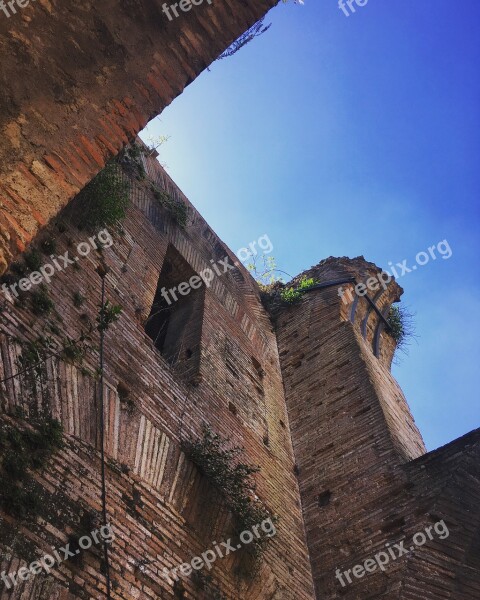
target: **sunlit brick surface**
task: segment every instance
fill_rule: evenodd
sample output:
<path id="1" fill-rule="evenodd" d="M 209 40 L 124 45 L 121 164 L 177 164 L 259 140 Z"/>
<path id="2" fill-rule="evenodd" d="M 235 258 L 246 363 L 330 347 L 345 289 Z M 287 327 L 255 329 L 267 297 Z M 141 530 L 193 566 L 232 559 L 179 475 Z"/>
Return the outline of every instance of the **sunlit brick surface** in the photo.
<path id="1" fill-rule="evenodd" d="M 8 19 L 1 13 L 0 24 L 0 274 L 4 271 L 6 264 L 30 242 L 39 228 L 47 223 L 103 166 L 107 159 L 116 153 L 158 114 L 234 40 L 252 25 L 276 3 L 271 0 L 224 0 L 203 5 L 170 22 L 162 12 L 160 0 L 136 0 L 131 2 L 79 0 L 37 0 Z"/>

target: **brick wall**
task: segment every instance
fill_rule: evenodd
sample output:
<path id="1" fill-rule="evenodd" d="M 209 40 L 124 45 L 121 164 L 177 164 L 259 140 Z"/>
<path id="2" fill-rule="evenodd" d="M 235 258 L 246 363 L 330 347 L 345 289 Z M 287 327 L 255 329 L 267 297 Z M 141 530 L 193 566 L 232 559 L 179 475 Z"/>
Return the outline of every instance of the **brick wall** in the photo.
<path id="1" fill-rule="evenodd" d="M 95 318 L 100 300 L 100 277 L 95 270 L 102 259 L 111 269 L 106 279 L 108 299 L 124 308 L 121 318 L 107 333 L 105 351 L 105 405 L 108 513 L 117 537 L 111 552 L 114 598 L 182 598 L 212 600 L 213 590 L 201 590 L 190 577 L 183 580 L 183 591 L 175 589 L 159 573 L 163 567 L 173 568 L 230 536 L 232 519 L 219 496 L 182 453 L 179 442 L 190 434 L 199 436 L 205 421 L 217 432 L 246 448 L 247 461 L 260 466 L 257 494 L 280 519 L 257 577 L 246 579 L 235 575 L 243 556 L 239 553 L 215 564 L 212 585 L 228 599 L 313 600 L 312 583 L 275 336 L 251 278 L 242 266 L 220 277 L 206 290 L 201 325 L 201 353 L 198 372 L 192 380 L 182 375 L 159 352 L 144 330 L 168 247 L 172 245 L 196 273 L 209 265 L 212 258 L 234 257 L 190 204 L 187 228 L 181 229 L 152 195 L 150 181 L 189 203 L 153 158 L 146 166 L 150 180 L 135 182 L 128 216 L 112 247 L 80 259 L 78 266 L 57 274 L 47 288 L 56 309 L 48 316 L 34 317 L 28 292 L 21 303 L 2 302 L 0 379 L 16 373 L 21 341 L 48 333 L 53 339 L 76 338 Z M 28 419 L 43 409 L 64 423 L 66 446 L 35 476 L 43 502 L 38 519 L 24 524 L 5 514 L 1 515 L 0 530 L 1 550 L 4 556 L 0 570 L 9 572 L 64 542 L 81 527 L 81 516 L 100 511 L 100 483 L 98 381 L 93 375 L 98 366 L 98 349 L 92 348 L 81 366 L 51 357 L 40 383 L 27 374 L 0 385 L 2 420 L 21 428 L 20 409 Z M 104 598 L 105 585 L 98 548 L 84 553 L 83 564 L 64 563 L 48 577 L 40 575 L 16 588 L 12 595 L 0 591 L 0 599 Z M 71 224 L 62 234 L 54 222 L 33 241 L 37 246 L 46 235 L 56 237 L 58 254 L 74 249 L 88 235 Z M 87 299 L 81 307 L 74 306 L 74 293 L 79 292 Z M 66 213 L 75 216 L 75 202 Z"/>
<path id="2" fill-rule="evenodd" d="M 480 579 L 477 536 L 480 512 L 474 505 L 480 494 L 478 432 L 454 443 L 452 447 L 428 454 L 401 390 L 389 371 L 394 344 L 379 315 L 364 298 L 346 294 L 347 302 L 341 300 L 336 286 L 309 291 L 298 305 L 281 309 L 276 317 L 276 329 L 304 515 L 317 598 L 390 599 L 450 598 L 470 600 L 477 598 Z M 391 562 L 383 574 L 379 569 L 360 578 L 353 577 L 351 569 L 401 540 L 410 541 L 415 534 L 442 518 L 452 528 L 447 540 L 432 540 L 406 557 Z M 378 274 L 378 269 L 361 257 L 356 259 L 327 259 L 304 274 L 325 283 L 354 276 L 359 283 Z M 394 281 L 374 296 L 379 312 L 386 315 L 391 304 L 399 299 L 401 290 Z M 344 586 L 335 575 L 339 567 L 341 573 L 350 568 L 351 584 L 343 577 Z M 354 284 L 342 284 L 346 293 Z"/>
<path id="3" fill-rule="evenodd" d="M 159 113 L 234 40 L 277 3 L 272 0 L 224 0 L 198 6 L 170 22 L 162 12 L 160 0 L 130 0 L 126 2 L 79 0 L 75 2 L 56 0 L 37 0 L 8 18 L 0 13 L 0 182 L 0 275 L 15 255 L 22 251 L 35 235 L 103 166 L 106 160 L 116 153 Z"/>

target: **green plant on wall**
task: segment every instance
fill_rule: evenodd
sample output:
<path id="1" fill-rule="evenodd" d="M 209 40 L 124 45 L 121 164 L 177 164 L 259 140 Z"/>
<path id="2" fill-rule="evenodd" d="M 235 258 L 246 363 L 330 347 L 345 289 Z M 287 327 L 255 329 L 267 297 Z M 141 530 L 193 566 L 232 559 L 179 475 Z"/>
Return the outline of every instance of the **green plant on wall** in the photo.
<path id="1" fill-rule="evenodd" d="M 283 282 L 283 278 L 276 273 L 282 273 L 288 275 L 285 271 L 278 269 L 275 257 L 264 254 L 263 253 L 260 258 L 257 255 L 252 258 L 251 262 L 246 265 L 247 270 L 250 272 L 258 284 L 262 292 L 268 293 L 272 290 L 276 283 Z"/>
<path id="2" fill-rule="evenodd" d="M 162 146 L 167 143 L 171 136 L 169 135 L 160 135 L 156 136 L 150 135 L 147 137 L 148 147 L 147 154 L 149 155 L 147 156 L 158 155 L 158 149 Z"/>
<path id="3" fill-rule="evenodd" d="M 42 252 L 47 255 L 50 255 L 56 252 L 57 246 L 56 240 L 52 237 L 48 237 L 42 241 L 40 245 Z"/>
<path id="4" fill-rule="evenodd" d="M 82 307 L 86 299 L 79 291 L 75 291 L 73 295 L 73 303 L 76 308 L 78 308 Z"/>
<path id="5" fill-rule="evenodd" d="M 31 293 L 31 305 L 32 311 L 35 315 L 40 316 L 47 315 L 53 310 L 54 304 L 49 295 L 47 287 L 44 285 L 40 285 L 38 289 Z"/>
<path id="6" fill-rule="evenodd" d="M 110 325 L 117 321 L 120 316 L 122 311 L 122 307 L 118 305 L 114 305 L 107 299 L 103 305 L 99 305 L 99 311 L 96 319 L 97 323 L 97 328 L 99 332 L 106 331 L 110 326 Z"/>
<path id="7" fill-rule="evenodd" d="M 240 461 L 239 458 L 244 451 L 241 447 L 229 447 L 228 441 L 212 431 L 208 426 L 204 424 L 202 438 L 183 441 L 182 448 L 189 459 L 196 465 L 199 470 L 222 495 L 228 508 L 235 517 L 237 535 L 269 519 L 275 522 L 278 520 L 256 496 L 254 492 L 256 485 L 253 475 L 259 472 L 260 468 Z M 253 541 L 248 548 L 256 559 L 260 558 L 270 538 L 261 537 Z"/>
<path id="8" fill-rule="evenodd" d="M 44 418 L 31 425 L 24 424 L 24 428 L 20 429 L 9 423 L 0 423 L 0 470 L 2 482 L 0 489 L 0 505 L 3 510 L 15 518 L 23 519 L 35 516 L 41 507 L 41 500 L 36 490 L 36 485 L 31 475 L 33 471 L 41 469 L 54 454 L 63 447 L 63 428 L 59 422 L 50 418 Z"/>
<path id="9" fill-rule="evenodd" d="M 24 341 L 19 341 L 22 351 L 17 360 L 17 364 L 22 371 L 29 371 L 33 372 L 35 376 L 40 378 L 46 375 L 45 370 L 45 362 L 52 352 L 54 347 L 54 343 L 51 337 L 47 336 L 41 336 L 34 340 Z"/>
<path id="10" fill-rule="evenodd" d="M 397 343 L 396 352 L 400 351 L 406 353 L 406 349 L 409 345 L 410 339 L 415 337 L 414 315 L 405 307 L 400 305 L 394 304 L 390 308 L 387 318 L 389 325 L 387 332 Z"/>
<path id="11" fill-rule="evenodd" d="M 134 142 L 133 143 L 126 145 L 116 158 L 115 160 L 130 177 L 134 177 L 139 180 L 142 180 L 146 178 L 146 173 L 143 161 L 144 147 Z"/>
<path id="12" fill-rule="evenodd" d="M 274 257 L 263 254 L 259 262 L 257 255 L 246 267 L 250 272 L 259 285 L 262 301 L 267 308 L 272 306 L 276 303 L 285 304 L 294 304 L 298 302 L 302 299 L 304 293 L 320 282 L 313 278 L 302 277 L 297 286 L 284 287 L 283 278 L 276 273 L 281 273 L 291 277 L 288 273 L 277 268 L 276 261 Z"/>
<path id="13" fill-rule="evenodd" d="M 90 338 L 90 336 L 82 333 L 82 336 L 77 341 L 67 337 L 63 341 L 63 346 L 58 356 L 70 364 L 82 365 L 83 361 L 85 358 L 90 347 L 87 342 Z"/>
<path id="14" fill-rule="evenodd" d="M 292 287 L 284 288 L 280 291 L 280 295 L 283 302 L 287 304 L 294 304 L 298 302 L 302 299 L 304 293 L 308 290 L 320 282 L 313 278 L 308 278 L 304 276 L 296 287 Z"/>
<path id="15" fill-rule="evenodd" d="M 23 258 L 27 267 L 31 271 L 39 271 L 39 270 L 43 264 L 43 260 L 41 254 L 37 249 L 32 247 L 28 251 L 24 253 Z"/>
<path id="16" fill-rule="evenodd" d="M 116 160 L 111 160 L 99 174 L 89 183 L 83 189 L 78 196 L 78 202 L 82 210 L 78 223 L 79 227 L 91 231 L 96 231 L 103 227 L 112 227 L 124 219 L 129 203 L 130 186 L 123 174 Z"/>
<path id="17" fill-rule="evenodd" d="M 162 207 L 169 211 L 180 227 L 185 228 L 187 224 L 188 216 L 188 205 L 181 199 L 177 199 L 167 192 L 158 188 L 158 187 L 153 184 L 151 185 L 154 197 Z"/>
<path id="18" fill-rule="evenodd" d="M 46 363 L 49 358 L 56 357 L 74 364 L 81 364 L 87 353 L 92 347 L 89 345 L 91 330 L 86 332 L 82 331 L 80 337 L 75 340 L 68 337 L 62 339 L 62 344 L 60 345 L 49 336 L 40 336 L 32 340 L 15 340 L 21 345 L 21 353 L 17 360 L 17 364 L 21 374 L 33 374 L 34 378 L 40 382 L 46 379 L 47 375 L 46 368 Z"/>

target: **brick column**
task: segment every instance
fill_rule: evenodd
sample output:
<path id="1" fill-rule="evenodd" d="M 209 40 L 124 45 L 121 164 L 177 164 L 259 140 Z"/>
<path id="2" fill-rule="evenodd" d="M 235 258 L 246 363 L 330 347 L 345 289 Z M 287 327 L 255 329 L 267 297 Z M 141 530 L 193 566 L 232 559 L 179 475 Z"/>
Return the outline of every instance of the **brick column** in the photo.
<path id="1" fill-rule="evenodd" d="M 381 318 L 366 300 L 348 293 L 354 286 L 346 283 L 344 301 L 339 296 L 338 285 L 306 293 L 299 304 L 281 309 L 276 319 L 278 343 L 295 455 L 299 472 L 299 480 L 309 548 L 318 598 L 335 598 L 340 586 L 334 571 L 347 557 L 352 566 L 361 559 L 371 554 L 372 545 L 383 545 L 385 538 L 382 528 L 388 522 L 395 528 L 395 509 L 399 487 L 407 484 L 397 477 L 396 469 L 409 460 L 423 454 L 425 449 L 402 392 L 390 373 L 390 364 L 395 344 L 384 328 Z M 305 274 L 323 282 L 354 276 L 359 283 L 378 273 L 376 266 L 361 259 L 327 259 Z M 393 301 L 397 300 L 402 290 L 394 281 L 376 294 L 375 301 L 381 312 L 386 312 Z M 356 593 L 344 589 L 347 598 L 354 598 Z M 370 585 L 376 585 L 374 576 Z"/>

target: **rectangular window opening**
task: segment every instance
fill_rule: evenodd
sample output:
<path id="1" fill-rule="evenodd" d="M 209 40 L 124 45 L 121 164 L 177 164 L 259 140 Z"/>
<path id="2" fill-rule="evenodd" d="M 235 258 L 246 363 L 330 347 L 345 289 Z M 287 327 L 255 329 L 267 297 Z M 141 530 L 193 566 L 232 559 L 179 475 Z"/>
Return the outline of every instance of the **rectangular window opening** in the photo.
<path id="1" fill-rule="evenodd" d="M 161 271 L 154 300 L 145 328 L 146 333 L 152 340 L 155 346 L 169 363 L 184 375 L 190 377 L 198 373 L 200 365 L 201 341 L 205 291 L 203 282 L 178 251 L 171 244 L 167 250 Z"/>

